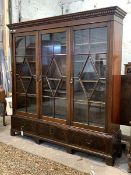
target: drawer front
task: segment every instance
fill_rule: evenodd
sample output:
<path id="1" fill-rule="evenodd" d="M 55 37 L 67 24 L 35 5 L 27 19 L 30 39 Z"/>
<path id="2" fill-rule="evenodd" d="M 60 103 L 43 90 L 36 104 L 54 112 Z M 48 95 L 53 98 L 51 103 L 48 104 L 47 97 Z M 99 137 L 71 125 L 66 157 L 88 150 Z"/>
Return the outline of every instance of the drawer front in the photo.
<path id="1" fill-rule="evenodd" d="M 92 133 L 94 132 L 89 132 L 85 133 L 84 131 L 84 133 L 80 131 L 70 130 L 68 134 L 68 144 L 74 145 L 85 149 L 89 149 L 93 151 L 95 151 L 106 152 L 106 139 L 103 137 L 97 134 Z"/>
<path id="2" fill-rule="evenodd" d="M 48 123 L 44 124 L 46 123 L 38 123 L 37 126 L 37 135 L 41 137 L 45 137 L 49 138 L 50 134 L 50 125 Z"/>
<path id="3" fill-rule="evenodd" d="M 51 139 L 58 141 L 60 141 L 65 142 L 66 134 L 66 129 L 65 131 L 64 127 L 59 126 L 48 123 L 39 123 L 37 129 L 38 127 L 37 131 L 39 132 L 37 132 L 39 136 Z"/>
<path id="4" fill-rule="evenodd" d="M 32 134 L 36 134 L 36 122 L 35 122 L 32 120 L 27 120 L 23 118 L 16 117 L 12 117 L 11 120 L 11 125 L 12 129 L 19 131 L 23 130 L 25 132 Z"/>
<path id="5" fill-rule="evenodd" d="M 54 138 L 59 141 L 66 142 L 66 140 L 67 130 L 63 127 L 59 127 L 55 126 L 54 129 L 55 127 L 54 132 Z"/>

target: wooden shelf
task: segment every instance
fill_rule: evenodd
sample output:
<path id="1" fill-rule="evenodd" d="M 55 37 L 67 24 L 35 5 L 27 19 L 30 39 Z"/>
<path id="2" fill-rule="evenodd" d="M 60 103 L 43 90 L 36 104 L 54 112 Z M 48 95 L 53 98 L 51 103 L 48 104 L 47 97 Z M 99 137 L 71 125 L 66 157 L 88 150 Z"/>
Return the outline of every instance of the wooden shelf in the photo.
<path id="1" fill-rule="evenodd" d="M 36 94 L 33 94 L 27 93 L 27 98 L 30 97 L 36 98 Z"/>
<path id="2" fill-rule="evenodd" d="M 20 65 L 23 66 L 21 65 L 26 63 L 23 63 L 23 60 L 22 62 L 18 62 L 17 60 L 16 65 Z M 30 64 L 31 63 L 36 64 L 36 61 L 26 61 Z"/>
<path id="3" fill-rule="evenodd" d="M 94 104 L 105 105 L 105 102 L 101 101 L 97 101 L 87 100 L 78 100 L 74 99 L 75 104 L 76 103 L 83 104 L 92 104 L 90 105 Z"/>
<path id="4" fill-rule="evenodd" d="M 16 53 L 15 57 L 35 57 L 35 55 L 17 55 Z"/>
<path id="5" fill-rule="evenodd" d="M 105 60 L 107 59 L 102 59 L 104 60 L 95 60 L 94 63 L 97 62 L 107 61 Z"/>
<path id="6" fill-rule="evenodd" d="M 42 75 L 42 78 L 47 78 L 51 80 L 61 80 L 62 78 L 62 81 L 67 81 L 63 78 L 67 78 L 67 76 L 62 76 L 59 78 L 53 78 L 47 77 L 44 75 Z"/>
<path id="7" fill-rule="evenodd" d="M 80 60 L 76 61 L 72 61 L 75 63 L 85 63 L 86 60 L 81 61 L 83 60 Z M 94 64 L 97 62 L 101 62 L 106 60 L 93 60 Z M 104 66 L 106 66 L 105 64 Z"/>
<path id="8" fill-rule="evenodd" d="M 83 60 L 80 60 L 76 61 L 72 61 L 75 63 L 85 63 L 86 60 L 81 61 Z"/>
<path id="9" fill-rule="evenodd" d="M 107 42 L 95 42 L 93 43 L 82 43 L 74 44 L 74 46 L 80 46 L 78 45 L 82 46 L 89 45 L 102 44 L 107 44 Z"/>
<path id="10" fill-rule="evenodd" d="M 105 105 L 106 103 L 102 101 L 96 101 L 90 100 L 90 103 L 95 104 Z"/>
<path id="11" fill-rule="evenodd" d="M 27 47 L 24 49 L 35 49 L 37 47 Z"/>
<path id="12" fill-rule="evenodd" d="M 17 74 L 15 75 L 18 76 L 19 76 L 23 79 L 31 79 L 33 76 L 35 78 L 36 75 L 26 76 L 21 75 Z"/>
<path id="13" fill-rule="evenodd" d="M 31 97 L 35 97 L 36 99 L 36 94 L 25 93 L 17 92 L 16 91 L 16 95 L 23 96 L 27 97 L 26 96 L 28 97 L 26 98 Z"/>
<path id="14" fill-rule="evenodd" d="M 97 80 L 80 80 L 84 83 L 88 82 L 91 83 L 89 82 L 95 83 L 99 81 Z"/>
<path id="15" fill-rule="evenodd" d="M 24 50 L 29 49 L 35 49 L 37 47 L 28 47 L 22 46 L 24 47 L 19 46 L 15 49 L 17 50 L 26 49 Z"/>
<path id="16" fill-rule="evenodd" d="M 98 78 L 98 80 L 83 80 L 81 79 L 82 82 L 90 82 L 88 83 L 93 82 L 98 82 L 99 80 L 106 80 L 106 78 Z M 72 78 L 76 81 L 79 81 L 79 77 L 74 77 Z M 105 83 L 107 81 L 101 81 L 103 82 L 100 81 L 101 83 Z"/>
<path id="17" fill-rule="evenodd" d="M 106 78 L 98 78 L 101 80 L 106 80 Z"/>
<path id="18" fill-rule="evenodd" d="M 50 47 L 54 48 L 57 44 L 55 45 L 51 44 L 53 45 L 42 45 L 42 49 L 43 47 L 46 48 Z M 57 45 L 61 47 L 66 47 L 68 45 L 64 44 L 66 45 L 62 44 L 59 44 Z"/>
<path id="19" fill-rule="evenodd" d="M 91 55 L 97 55 L 104 54 L 108 54 L 104 52 L 97 52 L 99 53 L 95 52 L 93 52 L 89 53 L 91 52 L 85 53 L 76 53 L 74 52 L 73 56 L 82 55 L 89 55 L 91 58 Z"/>
<path id="20" fill-rule="evenodd" d="M 48 80 L 53 81 L 60 81 L 62 79 L 60 78 L 49 78 L 48 76 Z"/>
<path id="21" fill-rule="evenodd" d="M 31 63 L 36 63 L 36 61 L 32 61 L 34 60 L 30 61 L 29 60 L 26 62 Z"/>
<path id="22" fill-rule="evenodd" d="M 44 54 L 41 54 L 41 57 L 44 57 L 42 56 L 47 57 L 45 56 L 49 57 L 60 56 L 66 56 L 68 54 L 55 54 L 51 53 L 53 54 L 46 54 L 48 55 Z"/>
<path id="23" fill-rule="evenodd" d="M 57 92 L 56 91 L 55 89 L 52 90 L 48 89 L 44 89 L 43 92 L 45 91 L 46 92 L 52 92 L 52 91 L 58 93 L 66 94 L 66 90 L 57 90 Z"/>
<path id="24" fill-rule="evenodd" d="M 74 46 L 80 46 L 89 45 L 91 43 L 74 43 Z"/>
<path id="25" fill-rule="evenodd" d="M 67 100 L 67 98 L 65 97 L 58 97 L 46 96 L 45 95 L 41 97 L 45 98 L 56 99 L 60 99 Z"/>

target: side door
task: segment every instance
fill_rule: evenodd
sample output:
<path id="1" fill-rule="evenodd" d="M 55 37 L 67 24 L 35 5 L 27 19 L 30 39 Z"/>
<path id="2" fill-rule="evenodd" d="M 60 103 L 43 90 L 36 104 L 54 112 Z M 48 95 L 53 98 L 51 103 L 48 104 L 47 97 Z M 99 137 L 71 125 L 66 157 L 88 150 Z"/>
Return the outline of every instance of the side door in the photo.
<path id="1" fill-rule="evenodd" d="M 14 108 L 14 113 L 19 115 L 23 115 L 25 117 L 35 117 L 37 118 L 39 113 L 38 104 L 38 85 L 39 81 L 38 80 L 39 75 L 38 68 L 38 62 L 39 62 L 37 57 L 38 55 L 38 33 L 36 32 L 27 32 L 23 33 L 17 33 L 13 35 L 13 43 L 14 47 L 13 54 L 14 59 L 13 60 L 13 77 L 14 81 L 13 86 L 13 94 L 14 100 L 13 104 Z"/>

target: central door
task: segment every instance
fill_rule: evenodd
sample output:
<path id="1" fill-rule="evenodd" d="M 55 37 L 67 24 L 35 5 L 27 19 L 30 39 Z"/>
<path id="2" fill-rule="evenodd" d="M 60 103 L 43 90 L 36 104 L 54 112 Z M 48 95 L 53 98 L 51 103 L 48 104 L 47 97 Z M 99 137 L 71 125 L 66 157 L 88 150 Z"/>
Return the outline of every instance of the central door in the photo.
<path id="1" fill-rule="evenodd" d="M 40 34 L 41 48 L 41 60 L 42 86 L 42 107 L 41 112 L 44 119 L 54 120 L 61 121 L 66 121 L 67 115 L 67 64 L 67 42 L 66 31 L 62 29 L 58 30 L 57 28 L 57 33 L 55 30 L 51 30 L 45 31 Z"/>

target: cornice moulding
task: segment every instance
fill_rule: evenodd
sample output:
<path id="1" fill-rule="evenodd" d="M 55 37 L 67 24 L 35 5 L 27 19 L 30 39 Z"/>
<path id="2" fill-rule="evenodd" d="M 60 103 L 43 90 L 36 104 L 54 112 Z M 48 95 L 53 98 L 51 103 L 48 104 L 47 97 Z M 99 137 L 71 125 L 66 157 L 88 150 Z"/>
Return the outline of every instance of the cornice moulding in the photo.
<path id="1" fill-rule="evenodd" d="M 9 29 L 15 29 L 20 28 L 31 27 L 35 25 L 38 26 L 43 24 L 44 25 L 55 23 L 57 23 L 69 21 L 82 19 L 95 17 L 102 16 L 110 15 L 114 15 L 122 19 L 125 17 L 126 13 L 126 12 L 122 10 L 122 9 L 117 6 L 113 6 L 113 7 L 102 8 L 93 10 L 86 11 L 75 13 L 63 15 L 51 17 L 45 18 L 34 20 L 17 23 L 11 24 L 8 25 Z"/>

